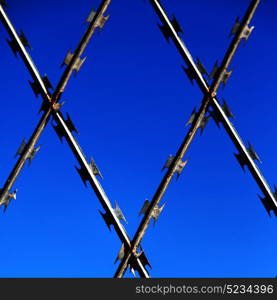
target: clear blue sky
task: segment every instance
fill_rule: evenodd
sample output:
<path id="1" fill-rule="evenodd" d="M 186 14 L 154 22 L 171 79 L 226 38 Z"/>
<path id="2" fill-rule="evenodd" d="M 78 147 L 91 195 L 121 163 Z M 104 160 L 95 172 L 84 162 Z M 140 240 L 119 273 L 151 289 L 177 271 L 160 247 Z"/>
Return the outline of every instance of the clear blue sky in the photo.
<path id="1" fill-rule="evenodd" d="M 156 24 L 159 20 L 148 1 L 113 1 L 109 9 L 110 18 L 102 32 L 94 35 L 85 53 L 88 57 L 76 78 L 71 79 L 63 97 L 66 103 L 61 111 L 69 113 L 80 133 L 77 138 L 87 157 L 93 156 L 104 177 L 103 186 L 112 203 L 118 202 L 128 222 L 126 229 L 132 237 L 140 221 L 138 213 L 146 198 L 151 199 L 163 175 L 161 169 L 168 155 L 175 153 L 187 131 L 185 124 L 194 106 L 199 106 L 202 96 L 197 86 L 192 86 L 180 66 L 183 62 L 172 43 L 167 44 Z M 166 205 L 155 227 L 149 227 L 142 244 L 153 268 L 150 272 L 152 277 L 275 277 L 277 273 L 276 217 L 269 218 L 257 195 L 260 191 L 248 171 L 244 174 L 233 155 L 236 151 L 228 136 L 211 121 L 202 136 L 197 135 L 187 155 L 189 161 L 178 181 L 174 179 L 163 200 Z M 113 229 L 110 233 L 97 210 L 102 208 L 91 188 L 85 188 L 74 168 L 77 164 L 66 143 L 61 144 L 49 123 L 40 139 L 41 149 L 30 167 L 25 166 L 15 185 L 19 189 L 17 198 L 0 217 L 1 236 L 0 240 L 1 250 L 0 277 L 112 277 L 117 267 L 113 264 L 121 245 Z M 225 89 L 220 88 L 218 95 L 225 98 L 236 118 L 233 122 L 244 141 L 250 141 L 263 161 L 260 167 L 271 188 L 277 183 L 276 102 L 277 34 L 276 1 L 262 1 L 251 23 L 255 28 L 246 45 L 240 45 L 231 66 L 234 71 Z M 97 8 L 100 1 L 68 1 L 64 0 L 26 1 L 9 0 L 8 14 L 15 27 L 23 30 L 32 47 L 31 55 L 41 74 L 46 73 L 55 86 L 62 73 L 60 66 L 68 50 L 75 48 L 86 27 L 83 23 L 92 7 Z M 7 33 L 1 24 L 0 36 L 1 70 L 0 75 L 2 107 L 0 122 L 2 145 L 0 155 L 0 180 L 3 185 L 16 160 L 12 157 L 24 137 L 29 138 L 39 119 L 38 111 L 42 99 L 36 99 L 27 81 L 30 77 L 21 60 L 15 58 L 5 41 Z M 228 35 L 237 16 L 243 16 L 250 1 L 213 0 L 177 1 L 177 0 L 163 2 L 168 13 L 176 16 L 184 31 L 183 40 L 195 59 L 198 55 L 209 72 L 217 58 L 220 62 L 230 42 Z"/>

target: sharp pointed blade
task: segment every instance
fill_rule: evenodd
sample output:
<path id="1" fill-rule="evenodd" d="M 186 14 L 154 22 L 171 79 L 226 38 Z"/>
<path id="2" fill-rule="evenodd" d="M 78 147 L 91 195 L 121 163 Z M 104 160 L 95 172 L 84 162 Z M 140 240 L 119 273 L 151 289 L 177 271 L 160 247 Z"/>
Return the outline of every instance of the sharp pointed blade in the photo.
<path id="1" fill-rule="evenodd" d="M 230 37 L 236 34 L 237 33 L 239 28 L 241 24 L 239 21 L 239 18 L 237 17 L 235 22 L 230 32 L 229 37 Z"/>
<path id="2" fill-rule="evenodd" d="M 246 43 L 254 28 L 254 26 L 250 27 L 247 25 L 246 25 L 241 35 L 241 39 L 244 39 L 245 40 L 245 44 Z"/>
<path id="3" fill-rule="evenodd" d="M 31 47 L 23 31 L 21 30 L 19 35 L 19 39 L 20 39 L 22 43 L 25 48 L 29 48 L 31 51 Z"/>
<path id="4" fill-rule="evenodd" d="M 111 232 L 111 230 L 110 226 L 113 225 L 113 221 L 111 217 L 106 213 L 103 213 L 99 210 L 100 213 L 109 229 Z"/>
<path id="5" fill-rule="evenodd" d="M 93 9 L 92 9 L 89 15 L 86 20 L 87 23 L 91 23 L 94 18 L 96 14 L 96 11 Z"/>
<path id="6" fill-rule="evenodd" d="M 228 118 L 233 118 L 233 119 L 235 118 L 228 105 L 226 101 L 223 99 L 223 103 L 221 107 L 222 107 L 222 109 Z"/>
<path id="7" fill-rule="evenodd" d="M 259 195 L 258 195 L 261 201 L 269 216 L 271 217 L 271 213 L 270 213 L 272 210 L 277 218 L 277 208 L 273 202 L 269 199 L 266 197 L 262 197 Z M 277 201 L 276 197 L 275 198 Z"/>
<path id="8" fill-rule="evenodd" d="M 13 38 L 12 40 L 6 39 L 7 42 L 15 56 L 17 57 L 17 54 L 19 50 L 18 46 L 15 40 Z"/>
<path id="9" fill-rule="evenodd" d="M 152 267 L 146 256 L 144 251 L 141 249 L 141 251 L 139 255 L 139 259 L 142 264 L 144 267 L 149 266 L 151 269 Z"/>
<path id="10" fill-rule="evenodd" d="M 15 201 L 16 200 L 18 189 L 15 189 L 13 193 L 12 192 L 12 197 Z"/>
<path id="11" fill-rule="evenodd" d="M 227 83 L 227 82 L 229 79 L 233 71 L 231 70 L 229 71 L 225 70 L 221 80 L 222 84 L 223 82 L 223 87 L 225 87 Z"/>
<path id="12" fill-rule="evenodd" d="M 182 67 L 183 69 L 189 79 L 191 83 L 192 84 L 193 84 L 193 80 L 194 80 L 196 79 L 194 69 L 190 68 L 192 67 L 185 68 L 183 65 Z"/>
<path id="13" fill-rule="evenodd" d="M 117 202 L 116 201 L 116 206 L 114 210 L 114 211 L 116 215 L 119 220 L 123 220 L 126 224 L 127 222 L 127 221 L 124 215 Z"/>
<path id="14" fill-rule="evenodd" d="M 85 57 L 82 59 L 79 57 L 76 61 L 73 68 L 74 69 L 77 74 L 85 61 L 87 57 Z"/>
<path id="15" fill-rule="evenodd" d="M 171 165 L 173 161 L 174 157 L 175 156 L 170 155 L 167 159 L 162 169 L 162 171 L 167 168 L 168 169 Z"/>
<path id="16" fill-rule="evenodd" d="M 111 16 L 107 15 L 107 16 L 102 15 L 97 23 L 97 27 L 101 30 L 102 30 L 105 24 L 109 18 Z"/>
<path id="17" fill-rule="evenodd" d="M 71 119 L 68 113 L 66 113 L 67 117 L 67 120 L 65 122 L 70 132 L 76 132 L 78 135 L 79 133 Z"/>
<path id="18" fill-rule="evenodd" d="M 60 126 L 60 124 L 56 125 L 52 125 L 52 127 L 53 127 L 61 142 L 62 142 L 62 137 L 64 137 L 64 132 L 63 127 Z"/>
<path id="19" fill-rule="evenodd" d="M 215 122 L 217 126 L 218 128 L 219 126 L 220 121 L 221 123 L 221 116 L 218 112 L 218 111 L 214 109 L 211 111 L 209 111 L 210 115 Z"/>
<path id="20" fill-rule="evenodd" d="M 146 213 L 147 210 L 150 204 L 149 200 L 146 199 L 144 203 L 142 208 L 141 209 L 139 213 L 139 216 Z"/>
<path id="21" fill-rule="evenodd" d="M 162 33 L 167 41 L 168 43 L 169 41 L 170 36 L 171 38 L 171 33 L 167 25 L 163 25 L 157 24 Z"/>
<path id="22" fill-rule="evenodd" d="M 92 171 L 95 176 L 99 175 L 103 180 L 103 177 L 96 164 L 94 160 L 93 159 L 92 157 L 91 159 L 90 166 Z"/>
<path id="23" fill-rule="evenodd" d="M 212 109 L 214 110 L 210 111 L 210 115 L 213 119 L 218 127 L 219 127 L 219 123 L 222 123 L 222 117 L 218 110 Z M 228 106 L 226 101 L 224 100 L 223 99 L 223 104 L 221 106 L 222 109 L 227 118 L 233 118 L 234 120 L 234 116 Z"/>
<path id="24" fill-rule="evenodd" d="M 73 57 L 74 53 L 70 53 L 72 52 L 70 51 L 69 50 L 62 64 L 62 66 L 65 65 L 69 65 Z"/>
<path id="25" fill-rule="evenodd" d="M 131 267 L 130 266 L 130 270 L 135 278 L 136 278 L 136 276 L 135 269 Z"/>
<path id="26" fill-rule="evenodd" d="M 177 20 L 175 16 L 174 15 L 171 21 L 171 23 L 173 27 L 177 34 L 182 33 L 184 33 L 182 28 Z"/>
<path id="27" fill-rule="evenodd" d="M 244 172 L 245 170 L 245 165 L 247 165 L 247 164 L 245 160 L 243 155 L 239 153 L 240 154 L 236 154 L 234 153 L 235 156 L 240 165 Z"/>
<path id="28" fill-rule="evenodd" d="M 153 211 L 153 212 L 152 216 L 154 220 L 154 224 L 153 224 L 154 226 L 156 222 L 165 205 L 165 202 L 160 208 L 157 204 L 155 207 Z"/>
<path id="29" fill-rule="evenodd" d="M 248 142 L 248 147 L 247 149 L 249 154 L 252 159 L 260 162 L 261 164 L 262 162 L 261 160 L 255 151 L 252 145 Z"/>
<path id="30" fill-rule="evenodd" d="M 129 261 L 129 264 L 128 264 L 130 268 L 130 270 L 132 273 L 135 278 L 136 276 L 136 275 L 135 271 L 139 271 L 140 270 L 137 259 L 135 258 L 137 257 L 132 256 Z M 137 256 L 140 254 L 135 255 Z M 148 273 L 147 269 L 146 272 Z"/>
<path id="31" fill-rule="evenodd" d="M 199 71 L 202 75 L 207 75 L 207 76 L 209 75 L 207 71 L 206 70 L 206 69 L 198 57 L 196 59 L 196 65 Z"/>
<path id="32" fill-rule="evenodd" d="M 30 167 L 31 163 L 39 150 L 40 150 L 41 146 L 37 146 L 39 147 L 34 148 L 31 150 L 30 150 L 28 155 L 27 158 L 29 161 L 29 165 Z"/>
<path id="33" fill-rule="evenodd" d="M 86 187 L 87 187 L 87 182 L 89 179 L 88 175 L 87 170 L 81 167 L 79 168 L 75 166 L 75 168 L 77 171 L 83 182 Z"/>
<path id="34" fill-rule="evenodd" d="M 3 213 L 5 213 L 6 210 L 10 203 L 12 199 L 16 200 L 16 194 L 18 190 L 16 188 L 12 193 L 10 192 L 6 192 L 5 195 L 1 195 L 1 199 L 0 206 L 3 205 L 4 205 Z"/>
<path id="35" fill-rule="evenodd" d="M 216 61 L 212 70 L 208 77 L 209 80 L 214 79 L 216 77 L 219 70 L 218 61 Z"/>
<path id="36" fill-rule="evenodd" d="M 196 112 L 196 108 L 194 108 L 187 123 L 186 124 L 187 127 L 189 124 L 192 124 L 195 118 L 197 113 Z"/>
<path id="37" fill-rule="evenodd" d="M 201 121 L 199 126 L 201 135 L 203 134 L 204 130 L 205 129 L 210 118 L 210 116 L 204 116 Z"/>
<path id="38" fill-rule="evenodd" d="M 38 82 L 35 80 L 36 81 L 31 82 L 33 81 L 28 81 L 36 97 L 37 99 L 39 95 L 42 95 L 42 91 L 40 86 Z"/>
<path id="39" fill-rule="evenodd" d="M 123 243 L 117 256 L 115 260 L 114 264 L 118 261 L 120 261 L 124 258 L 125 254 L 125 247 L 124 243 Z"/>
<path id="40" fill-rule="evenodd" d="M 20 146 L 17 151 L 15 155 L 15 158 L 17 155 L 21 156 L 25 150 L 27 145 L 27 143 L 26 139 L 23 139 L 23 140 L 20 145 Z"/>
<path id="41" fill-rule="evenodd" d="M 177 179 L 178 179 L 181 174 L 183 170 L 183 169 L 187 163 L 188 161 L 189 160 L 183 161 L 181 159 L 176 167 Z"/>
<path id="42" fill-rule="evenodd" d="M 45 74 L 42 78 L 42 80 L 47 90 L 51 89 L 52 91 L 53 89 L 53 87 L 49 79 L 48 80 L 48 76 Z"/>
<path id="43" fill-rule="evenodd" d="M 38 113 L 43 112 L 49 111 L 48 110 L 50 106 L 50 103 L 46 100 L 44 100 L 41 105 Z"/>
<path id="44" fill-rule="evenodd" d="M 77 74 L 78 72 L 85 61 L 87 57 L 86 57 L 82 59 L 79 56 L 75 61 L 73 66 L 72 67 L 73 71 L 74 69 Z M 62 66 L 66 65 L 68 66 L 71 62 L 73 58 L 74 55 L 75 54 L 70 51 L 69 50 L 62 64 Z"/>

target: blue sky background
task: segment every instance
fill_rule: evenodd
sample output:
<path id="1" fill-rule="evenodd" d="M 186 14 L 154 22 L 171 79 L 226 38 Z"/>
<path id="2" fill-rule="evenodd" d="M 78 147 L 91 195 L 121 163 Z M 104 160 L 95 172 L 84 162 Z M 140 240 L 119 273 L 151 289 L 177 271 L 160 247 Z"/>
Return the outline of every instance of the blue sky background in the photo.
<path id="1" fill-rule="evenodd" d="M 163 175 L 160 171 L 168 155 L 175 153 L 187 131 L 185 124 L 195 106 L 199 106 L 202 96 L 197 86 L 192 86 L 180 66 L 183 62 L 172 43 L 167 44 L 156 24 L 159 20 L 148 1 L 114 1 L 109 8 L 110 18 L 102 32 L 94 35 L 85 53 L 88 57 L 76 78 L 71 79 L 63 97 L 66 103 L 61 111 L 69 113 L 80 133 L 77 138 L 87 157 L 93 156 L 104 177 L 103 186 L 113 204 L 117 200 L 128 221 L 126 228 L 130 236 L 134 234 L 140 221 L 138 213 L 146 198 L 151 199 Z M 244 174 L 233 155 L 236 151 L 228 136 L 211 121 L 202 136 L 197 135 L 187 155 L 189 161 L 177 183 L 174 179 L 163 200 L 166 205 L 155 227 L 149 227 L 142 244 L 153 268 L 150 272 L 152 277 L 275 277 L 277 273 L 276 217 L 269 218 L 257 195 L 260 191 L 248 171 Z M 113 264 L 121 245 L 113 229 L 110 233 L 98 211 L 101 207 L 91 188 L 86 189 L 74 168 L 77 164 L 66 143 L 61 144 L 49 123 L 40 139 L 41 149 L 30 167 L 25 166 L 15 185 L 19 189 L 16 201 L 12 202 L 4 215 L 0 215 L 1 236 L 0 240 L 1 250 L 0 277 L 112 277 L 117 267 Z M 246 45 L 240 46 L 232 63 L 233 73 L 225 89 L 220 88 L 219 96 L 225 98 L 236 118 L 233 122 L 244 141 L 250 141 L 263 161 L 260 167 L 271 188 L 277 183 L 276 102 L 276 90 L 277 44 L 276 1 L 262 1 L 251 23 L 255 28 Z M 96 8 L 101 1 L 37 1 L 9 1 L 8 15 L 15 27 L 23 30 L 32 47 L 31 55 L 41 74 L 46 73 L 55 86 L 63 71 L 60 66 L 68 50 L 75 48 L 86 27 L 83 23 L 92 7 Z M 0 33 L 1 71 L 0 76 L 2 106 L 0 122 L 2 147 L 0 151 L 0 180 L 3 185 L 16 160 L 12 157 L 24 137 L 29 138 L 40 117 L 37 113 L 42 99 L 36 99 L 27 81 L 30 77 L 21 60 L 15 58 L 5 41 L 7 33 L 1 24 Z M 183 39 L 194 58 L 199 57 L 210 72 L 216 59 L 221 61 L 230 42 L 228 35 L 237 16 L 243 16 L 250 1 L 225 0 L 167 1 L 163 2 L 168 13 L 176 16 L 184 31 Z"/>

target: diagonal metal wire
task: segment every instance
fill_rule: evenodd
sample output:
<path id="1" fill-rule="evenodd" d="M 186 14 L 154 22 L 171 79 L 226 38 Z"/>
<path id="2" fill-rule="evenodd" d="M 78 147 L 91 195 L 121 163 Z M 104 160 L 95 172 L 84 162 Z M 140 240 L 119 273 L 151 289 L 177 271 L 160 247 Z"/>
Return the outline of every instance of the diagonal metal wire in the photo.
<path id="1" fill-rule="evenodd" d="M 167 165 L 168 169 L 150 203 L 148 203 L 144 216 L 136 232 L 132 241 L 132 246 L 129 252 L 127 250 L 114 276 L 118 278 L 122 277 L 129 264 L 129 260 L 139 255 L 137 250 L 153 216 L 155 219 L 157 216 L 158 205 L 162 198 L 174 174 L 179 168 L 180 172 L 186 163 L 181 161 L 202 122 L 207 111 L 211 101 L 215 96 L 224 75 L 237 49 L 246 27 L 250 22 L 257 7 L 260 1 L 258 0 L 252 0 L 238 29 L 226 53 L 211 85 L 205 92 L 200 109 L 192 122 L 192 124 L 183 142 L 177 152 L 175 156 L 170 159 L 169 165 Z M 157 4 L 158 9 L 162 9 L 158 1 L 150 1 L 155 8 Z M 203 77 L 196 67 L 195 72 L 202 76 L 199 80 Z M 174 29 L 171 23 L 168 23 L 172 30 Z M 164 16 L 164 12 L 160 13 Z M 190 54 L 188 58 L 191 58 Z"/>
<path id="2" fill-rule="evenodd" d="M 113 225 L 118 236 L 127 249 L 130 247 L 131 243 L 126 231 L 120 222 L 120 210 L 117 206 L 114 210 L 103 189 L 96 177 L 99 172 L 94 164 L 88 163 L 80 147 L 72 134 L 72 128 L 69 128 L 68 123 L 64 118 L 56 105 L 73 70 L 77 61 L 84 50 L 87 43 L 95 28 L 103 25 L 103 15 L 111 0 L 103 1 L 93 18 L 90 25 L 63 75 L 52 97 L 49 93 L 44 82 L 24 47 L 23 43 L 10 22 L 1 5 L 0 8 L 1 19 L 12 38 L 16 42 L 17 50 L 20 54 L 25 64 L 30 72 L 34 82 L 38 84 L 39 92 L 47 105 L 45 108 L 46 110 L 35 131 L 27 145 L 28 149 L 23 152 L 20 158 L 15 166 L 2 190 L 1 200 L 8 193 L 28 157 L 28 153 L 33 150 L 40 134 L 46 125 L 51 113 L 59 128 L 58 134 L 61 139 L 63 135 L 80 165 L 79 173 L 85 184 L 88 181 L 96 194 L 105 211 L 102 215 L 109 228 Z M 141 277 L 149 278 L 149 274 L 145 267 L 149 263 L 145 255 L 134 260 L 132 268 L 137 270 Z"/>

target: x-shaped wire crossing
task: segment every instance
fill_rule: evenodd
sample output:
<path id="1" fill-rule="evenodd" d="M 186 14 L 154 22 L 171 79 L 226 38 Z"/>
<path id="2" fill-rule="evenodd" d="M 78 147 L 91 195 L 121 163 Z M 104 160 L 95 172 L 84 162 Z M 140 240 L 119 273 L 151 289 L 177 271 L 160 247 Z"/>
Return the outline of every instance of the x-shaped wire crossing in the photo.
<path id="1" fill-rule="evenodd" d="M 4 205 L 4 209 L 6 209 L 11 199 L 16 197 L 16 191 L 10 192 L 15 181 L 27 160 L 31 161 L 39 148 L 34 148 L 40 135 L 47 124 L 51 115 L 57 124 L 54 128 L 59 138 L 64 137 L 80 165 L 80 168 L 76 168 L 85 185 L 88 180 L 104 209 L 105 213 L 100 212 L 109 228 L 113 225 L 118 236 L 123 244 L 130 247 L 131 243 L 126 231 L 120 221 L 126 219 L 118 205 L 114 208 L 112 206 L 96 176 L 101 174 L 93 160 L 89 164 L 81 149 L 72 133 L 77 131 L 69 116 L 66 121 L 60 111 L 61 105 L 59 102 L 66 85 L 73 71 L 78 72 L 84 61 L 81 57 L 90 39 L 96 28 L 102 28 L 108 18 L 104 14 L 112 0 L 103 0 L 96 12 L 92 11 L 87 19 L 89 25 L 79 44 L 74 53 L 69 52 L 63 62 L 67 66 L 57 86 L 52 95 L 48 91 L 52 86 L 46 75 L 42 78 L 26 50 L 29 44 L 23 32 L 18 35 L 3 8 L 6 4 L 5 0 L 0 2 L 0 14 L 1 20 L 12 39 L 8 41 L 15 55 L 19 53 L 23 60 L 33 80 L 30 84 L 36 96 L 41 95 L 43 99 L 43 103 L 40 110 L 43 114 L 34 132 L 28 142 L 23 141 L 17 153 L 20 156 L 1 191 L 0 200 L 0 205 Z M 140 276 L 148 278 L 149 274 L 145 267 L 146 265 L 150 265 L 144 253 L 138 258 L 136 258 L 132 261 L 131 270 L 137 270 Z"/>
<path id="2" fill-rule="evenodd" d="M 123 245 L 120 251 L 121 262 L 114 276 L 118 278 L 122 277 L 129 264 L 129 260 L 139 255 L 137 250 L 152 218 L 157 219 L 164 206 L 158 206 L 175 173 L 179 176 L 187 162 L 182 160 L 188 149 L 199 127 L 203 131 L 209 118 L 212 117 L 218 126 L 222 123 L 226 131 L 240 154 L 235 155 L 243 169 L 247 165 L 253 177 L 264 194 L 265 197 L 260 197 L 269 215 L 271 210 L 277 215 L 277 189 L 273 194 L 254 161 L 259 159 L 250 143 L 248 149 L 244 144 L 229 119 L 232 114 L 225 101 L 221 107 L 216 95 L 217 91 L 221 83 L 225 85 L 232 72 L 227 70 L 241 40 L 243 39 L 247 40 L 254 27 L 248 26 L 260 1 L 258 0 L 252 0 L 241 22 L 237 20 L 231 31 L 234 36 L 220 66 L 216 63 L 209 77 L 213 80 L 210 86 L 203 76 L 208 74 L 199 59 L 196 64 L 191 55 L 179 35 L 183 30 L 174 16 L 170 22 L 159 0 L 149 0 L 154 9 L 161 21 L 163 25 L 158 25 L 168 42 L 170 37 L 188 66 L 184 70 L 191 82 L 196 81 L 204 95 L 201 105 L 198 111 L 194 110 L 187 124 L 191 124 L 188 132 L 184 140 L 178 150 L 175 156 L 170 156 L 162 169 L 169 168 L 164 176 L 153 197 L 151 202 L 146 200 L 141 211 L 144 216 L 134 236 L 131 246 L 127 251 Z M 209 111 L 211 105 L 213 110 Z"/>

